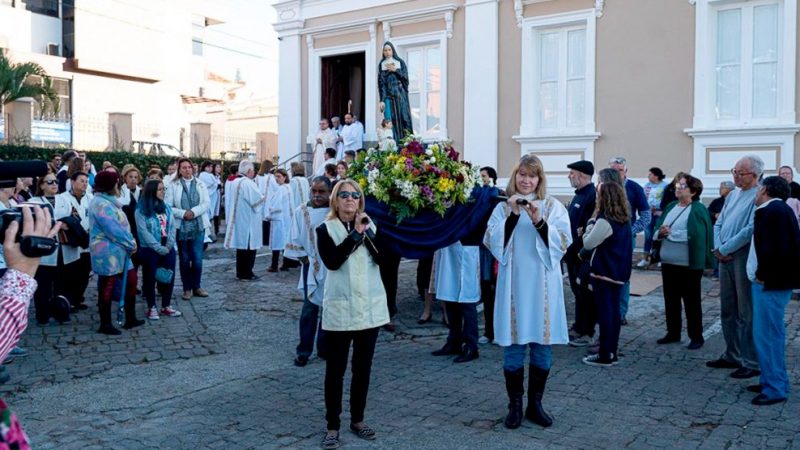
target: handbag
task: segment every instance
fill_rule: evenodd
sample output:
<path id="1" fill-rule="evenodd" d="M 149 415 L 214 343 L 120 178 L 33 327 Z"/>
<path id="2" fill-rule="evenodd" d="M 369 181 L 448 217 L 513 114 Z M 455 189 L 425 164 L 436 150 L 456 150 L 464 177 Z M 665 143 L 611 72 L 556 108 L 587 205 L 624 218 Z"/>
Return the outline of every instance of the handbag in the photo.
<path id="1" fill-rule="evenodd" d="M 165 284 L 169 284 L 172 280 L 175 271 L 162 267 L 156 268 L 155 278 L 158 283 Z"/>
<path id="2" fill-rule="evenodd" d="M 653 239 L 651 250 L 649 256 L 650 260 L 650 264 L 656 264 L 661 262 L 661 250 L 663 239 Z M 679 213 L 673 220 L 669 225 L 670 228 L 681 216 L 686 211 L 691 208 L 691 204 Z"/>

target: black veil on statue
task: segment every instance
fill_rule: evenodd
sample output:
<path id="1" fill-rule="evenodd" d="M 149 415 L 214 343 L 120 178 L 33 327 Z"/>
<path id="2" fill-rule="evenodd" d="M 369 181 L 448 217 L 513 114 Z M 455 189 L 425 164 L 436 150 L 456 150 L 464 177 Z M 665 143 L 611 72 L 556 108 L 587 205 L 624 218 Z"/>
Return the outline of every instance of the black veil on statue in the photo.
<path id="1" fill-rule="evenodd" d="M 408 93 L 409 80 L 407 64 L 398 54 L 391 42 L 387 41 L 381 48 L 382 57 L 378 67 L 378 85 L 380 101 L 384 103 L 384 119 L 391 119 L 393 126 L 393 136 L 399 147 L 400 143 L 407 133 L 413 135 L 413 130 Z M 382 65 L 386 58 L 383 54 L 383 50 L 387 45 L 392 49 L 393 57 L 402 66 L 394 72 L 387 70 L 382 70 Z"/>

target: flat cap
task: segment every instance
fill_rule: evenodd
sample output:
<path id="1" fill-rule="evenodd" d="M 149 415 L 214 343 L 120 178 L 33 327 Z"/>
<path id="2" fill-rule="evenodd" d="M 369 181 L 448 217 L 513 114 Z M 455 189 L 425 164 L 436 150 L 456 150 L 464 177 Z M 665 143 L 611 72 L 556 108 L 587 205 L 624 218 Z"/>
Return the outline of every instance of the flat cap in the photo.
<path id="1" fill-rule="evenodd" d="M 572 169 L 591 176 L 594 174 L 594 167 L 592 162 L 585 160 L 581 160 L 567 165 L 568 169 Z"/>

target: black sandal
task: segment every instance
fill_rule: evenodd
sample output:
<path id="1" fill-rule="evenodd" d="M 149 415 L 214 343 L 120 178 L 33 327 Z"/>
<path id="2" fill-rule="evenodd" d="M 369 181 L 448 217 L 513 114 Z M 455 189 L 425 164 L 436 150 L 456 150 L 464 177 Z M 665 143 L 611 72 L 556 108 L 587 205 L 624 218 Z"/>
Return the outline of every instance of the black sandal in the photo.
<path id="1" fill-rule="evenodd" d="M 376 433 L 373 429 L 366 425 L 363 426 L 359 429 L 355 427 L 352 423 L 350 426 L 350 430 L 360 438 L 366 440 L 376 440 Z"/>
<path id="2" fill-rule="evenodd" d="M 328 450 L 336 449 L 340 447 L 339 433 L 332 436 L 327 434 L 322 441 L 322 448 Z"/>

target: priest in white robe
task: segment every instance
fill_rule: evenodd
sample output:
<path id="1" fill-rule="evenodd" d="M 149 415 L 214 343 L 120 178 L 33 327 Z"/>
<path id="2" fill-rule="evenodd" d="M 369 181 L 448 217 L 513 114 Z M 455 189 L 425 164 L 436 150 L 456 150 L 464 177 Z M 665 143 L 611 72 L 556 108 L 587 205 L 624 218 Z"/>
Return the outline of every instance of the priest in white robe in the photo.
<path id="1" fill-rule="evenodd" d="M 351 114 L 345 114 L 345 125 L 342 129 L 340 136 L 341 141 L 343 144 L 343 148 L 340 155 L 337 152 L 337 160 L 343 159 L 343 152 L 349 150 L 357 151 L 363 147 L 364 129 L 363 125 L 355 119 L 355 117 Z"/>
<path id="2" fill-rule="evenodd" d="M 314 175 L 315 177 L 322 176 L 326 175 L 325 171 L 325 167 L 329 164 L 337 165 L 337 161 L 336 157 L 335 150 L 331 148 L 325 150 L 325 155 L 326 159 L 315 172 Z"/>
<path id="3" fill-rule="evenodd" d="M 305 366 L 314 349 L 315 335 L 318 356 L 325 358 L 324 333 L 320 325 L 320 309 L 323 300 L 324 286 L 327 270 L 318 255 L 316 241 L 316 228 L 324 221 L 329 209 L 329 200 L 332 187 L 330 180 L 324 177 L 317 177 L 312 182 L 310 202 L 298 206 L 295 210 L 289 242 L 283 256 L 299 260 L 302 264 L 298 288 L 303 294 L 304 300 L 299 322 L 300 342 L 296 349 L 295 365 L 301 367 Z"/>
<path id="4" fill-rule="evenodd" d="M 449 331 L 446 344 L 440 349 L 433 352 L 434 356 L 458 355 L 453 361 L 457 363 L 468 362 L 478 358 L 478 319 L 476 306 L 481 297 L 480 284 L 480 270 L 479 247 L 475 245 L 464 245 L 459 241 L 445 248 L 438 250 L 434 258 L 436 262 L 435 272 L 435 291 L 437 299 L 444 302 Z"/>
<path id="5" fill-rule="evenodd" d="M 253 180 L 255 173 L 253 164 L 248 160 L 242 160 L 239 164 L 239 173 L 245 174 L 231 183 L 229 192 L 231 209 L 225 237 L 225 248 L 231 248 L 236 249 L 236 278 L 243 281 L 250 281 L 258 279 L 253 270 L 257 250 L 263 246 L 261 224 L 262 220 L 261 209 L 265 199 L 260 193 L 256 184 Z"/>
<path id="6" fill-rule="evenodd" d="M 328 120 L 324 118 L 320 120 L 318 132 L 315 135 L 312 170 L 316 173 L 320 165 L 322 165 L 325 159 L 325 150 L 328 148 L 336 148 L 338 135 L 334 130 L 329 127 Z"/>
<path id="7" fill-rule="evenodd" d="M 570 223 L 566 209 L 560 201 L 546 195 L 546 177 L 541 161 L 535 155 L 525 155 L 512 171 L 507 191 L 509 202 L 497 205 L 492 214 L 483 242 L 499 262 L 494 315 L 495 341 L 504 348 L 504 372 L 509 400 L 509 412 L 504 424 L 509 428 L 518 428 L 521 422 L 525 355 L 527 346 L 530 350 L 529 398 L 525 416 L 544 427 L 552 425 L 552 418 L 542 409 L 541 400 L 552 362 L 551 344 L 568 344 L 568 332 L 563 293 L 563 282 L 560 262 L 571 241 Z"/>
<path id="8" fill-rule="evenodd" d="M 285 169 L 280 168 L 276 170 L 273 177 L 275 185 L 269 188 L 269 196 L 267 200 L 269 210 L 268 215 L 270 221 L 269 240 L 269 245 L 272 252 L 272 261 L 270 266 L 266 271 L 272 273 L 278 271 L 278 265 L 281 254 L 285 248 L 288 241 L 291 224 L 291 219 L 293 212 L 291 208 L 291 193 L 289 185 L 288 174 Z M 285 270 L 289 268 L 285 266 L 280 269 Z"/>

